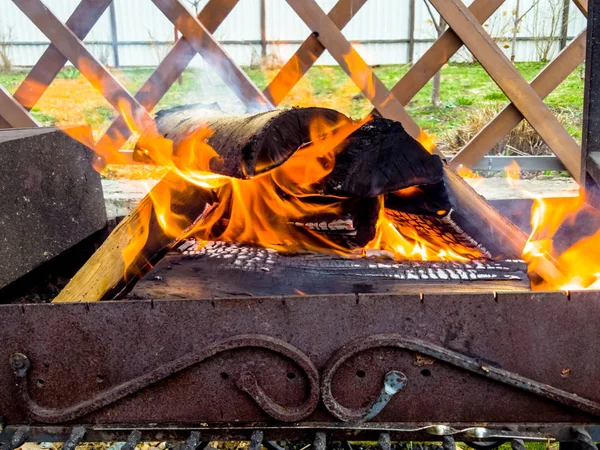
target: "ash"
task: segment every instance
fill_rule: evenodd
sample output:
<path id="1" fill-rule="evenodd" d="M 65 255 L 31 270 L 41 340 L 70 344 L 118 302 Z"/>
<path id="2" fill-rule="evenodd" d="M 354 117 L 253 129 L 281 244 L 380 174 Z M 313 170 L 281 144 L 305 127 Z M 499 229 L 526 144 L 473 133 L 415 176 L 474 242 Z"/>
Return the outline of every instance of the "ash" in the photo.
<path id="1" fill-rule="evenodd" d="M 420 281 L 433 281 L 438 282 L 446 280 L 463 281 L 490 280 L 522 280 L 527 266 L 521 261 L 493 261 L 485 260 L 465 262 L 449 261 L 394 261 L 388 252 L 376 251 L 367 251 L 364 257 L 344 257 L 335 255 L 309 252 L 297 253 L 281 253 L 273 249 L 223 242 L 212 241 L 205 244 L 191 240 L 186 240 L 178 247 L 178 251 L 190 259 L 198 259 L 213 263 L 218 270 L 229 270 L 234 269 L 250 272 L 279 272 L 291 270 L 324 275 Z"/>

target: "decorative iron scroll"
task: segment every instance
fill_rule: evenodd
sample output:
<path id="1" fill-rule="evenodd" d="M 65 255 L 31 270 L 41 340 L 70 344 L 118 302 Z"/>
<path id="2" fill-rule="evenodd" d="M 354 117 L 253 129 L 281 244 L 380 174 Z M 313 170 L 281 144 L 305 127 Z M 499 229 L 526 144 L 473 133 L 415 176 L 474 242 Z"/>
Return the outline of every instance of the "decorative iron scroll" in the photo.
<path id="1" fill-rule="evenodd" d="M 478 360 L 449 349 L 416 338 L 407 338 L 397 334 L 379 334 L 359 338 L 341 348 L 326 364 L 319 384 L 319 372 L 308 356 L 297 348 L 281 340 L 263 335 L 238 335 L 218 341 L 202 349 L 194 351 L 136 378 L 105 391 L 88 400 L 66 408 L 48 408 L 38 405 L 29 395 L 27 377 L 31 363 L 26 355 L 19 353 L 12 355 L 10 361 L 22 399 L 25 411 L 31 420 L 46 423 L 66 422 L 79 418 L 115 402 L 220 353 L 240 348 L 259 348 L 269 350 L 289 358 L 303 370 L 308 380 L 309 390 L 307 399 L 299 406 L 281 406 L 268 396 L 259 385 L 255 375 L 249 371 L 242 371 L 238 378 L 234 380 L 237 387 L 248 394 L 266 414 L 281 422 L 297 422 L 309 417 L 316 410 L 320 397 L 330 413 L 341 421 L 352 423 L 366 422 L 377 416 L 409 380 L 402 372 L 395 370 L 388 372 L 383 379 L 383 386 L 378 396 L 369 406 L 354 410 L 345 407 L 337 402 L 332 391 L 332 383 L 337 371 L 343 363 L 358 354 L 369 350 L 383 348 L 396 348 L 415 352 L 470 372 L 593 415 L 600 415 L 600 403 L 576 395 L 496 367 L 482 365 Z"/>
<path id="2" fill-rule="evenodd" d="M 362 352 L 372 349 L 389 347 L 410 350 L 493 380 L 528 392 L 541 397 L 596 415 L 600 415 L 600 403 L 580 397 L 565 391 L 496 367 L 483 365 L 476 359 L 434 344 L 416 338 L 407 338 L 397 334 L 379 334 L 358 338 L 338 351 L 328 362 L 323 372 L 321 386 L 321 393 L 323 402 L 329 411 L 340 420 L 351 421 L 365 416 L 357 412 L 348 410 L 338 403 L 332 394 L 331 383 L 336 371 L 344 361 Z"/>
<path id="3" fill-rule="evenodd" d="M 309 386 L 309 396 L 302 405 L 294 407 L 282 407 L 272 400 L 259 386 L 255 377 L 251 372 L 244 371 L 238 379 L 234 380 L 239 389 L 248 393 L 265 412 L 275 419 L 285 422 L 295 422 L 306 418 L 316 409 L 319 399 L 319 374 L 309 357 L 292 345 L 272 337 L 261 335 L 239 335 L 218 341 L 202 349 L 194 351 L 138 377 L 107 390 L 90 399 L 66 408 L 48 408 L 38 405 L 29 395 L 27 377 L 31 363 L 27 356 L 17 352 L 11 357 L 10 362 L 28 417 L 33 420 L 46 423 L 55 423 L 66 422 L 79 418 L 117 401 L 220 353 L 240 348 L 257 348 L 266 349 L 285 356 L 298 365 L 305 372 Z"/>

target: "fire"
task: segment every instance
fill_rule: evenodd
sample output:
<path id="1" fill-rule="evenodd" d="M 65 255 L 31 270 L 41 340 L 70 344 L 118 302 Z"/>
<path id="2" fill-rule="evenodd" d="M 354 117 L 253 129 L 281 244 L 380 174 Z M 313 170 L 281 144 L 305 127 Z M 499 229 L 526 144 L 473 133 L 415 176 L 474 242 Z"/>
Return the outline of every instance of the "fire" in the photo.
<path id="1" fill-rule="evenodd" d="M 513 160 L 509 165 L 505 166 L 505 174 L 507 182 L 512 188 L 517 188 L 517 182 L 520 178 L 520 166 Z"/>
<path id="2" fill-rule="evenodd" d="M 546 199 L 530 195 L 533 199 L 531 218 L 532 231 L 523 250 L 522 256 L 532 277 L 532 288 L 538 290 L 576 290 L 600 288 L 600 263 L 593 249 L 600 247 L 600 229 L 591 235 L 582 238 L 565 249 L 555 249 L 555 238 L 561 227 L 565 225 L 573 226 L 578 214 L 584 212 L 595 219 L 600 221 L 600 211 L 594 209 L 587 205 L 584 196 L 561 198 Z M 506 180 L 513 188 L 521 189 L 516 182 L 520 177 L 520 168 L 514 160 L 510 165 L 505 167 Z M 551 279 L 544 279 L 537 276 L 539 267 L 551 260 L 559 271 Z"/>
<path id="3" fill-rule="evenodd" d="M 425 130 L 421 129 L 420 133 L 417 139 L 418 142 L 430 153 L 431 153 L 435 150 L 437 143 L 436 137 L 426 132 Z"/>
<path id="4" fill-rule="evenodd" d="M 316 231 L 298 226 L 296 222 L 315 216 L 329 214 L 338 217 L 347 198 L 328 197 L 327 202 L 313 200 L 316 195 L 314 185 L 331 172 L 335 163 L 335 150 L 341 141 L 371 118 L 359 122 L 338 124 L 326 130 L 316 122 L 311 129 L 311 142 L 299 149 L 281 166 L 249 179 L 237 179 L 214 173 L 210 169 L 210 161 L 220 157 L 207 142 L 212 132 L 207 127 L 201 127 L 173 148 L 173 142 L 161 136 L 148 116 L 136 114 L 125 100 L 118 105 L 132 132 L 140 136 L 139 144 L 154 162 L 170 170 L 169 183 L 159 190 L 153 189 L 150 196 L 158 224 L 173 241 L 194 236 L 200 240 L 222 240 L 259 245 L 283 251 L 306 249 L 354 257 L 364 255 L 367 250 L 378 250 L 391 253 L 395 259 L 440 261 L 444 260 L 467 261 L 482 257 L 471 249 L 454 247 L 433 236 L 422 236 L 413 227 L 393 222 L 386 216 L 383 197 L 378 198 L 381 206 L 374 239 L 362 249 L 351 250 L 336 243 Z M 582 197 L 553 200 L 535 199 L 532 214 L 532 232 L 522 253 L 531 273 L 551 260 L 558 269 L 558 274 L 550 279 L 531 278 L 534 289 L 577 289 L 600 288 L 600 263 L 590 249 L 600 245 L 600 231 L 585 237 L 557 255 L 553 238 L 561 226 L 574 218 L 585 207 Z M 211 191 L 218 200 L 194 223 L 176 211 L 178 205 L 173 205 L 174 194 L 185 191 L 190 184 Z M 131 240 L 123 251 L 126 275 L 135 262 L 149 237 L 149 217 L 140 217 L 140 228 L 130 231 Z M 90 136 L 77 128 L 65 128 L 65 132 L 91 147 Z M 119 147 L 108 142 L 101 155 L 114 161 Z M 519 168 L 515 163 L 505 169 L 511 183 L 519 179 Z M 457 170 L 461 176 L 479 181 L 483 178 L 461 165 Z M 435 144 L 434 138 L 423 132 L 418 140 L 430 151 Z M 417 190 L 408 188 L 397 195 L 408 196 Z M 593 213 L 600 222 L 600 212 L 593 209 Z M 441 217 L 447 211 L 439 211 Z"/>
<path id="5" fill-rule="evenodd" d="M 414 228 L 399 225 L 394 223 L 385 217 L 384 209 L 382 208 L 377 226 L 376 237 L 365 247 L 369 249 L 384 250 L 392 253 L 395 259 L 402 260 L 439 261 L 468 261 L 473 258 L 480 258 L 481 254 L 466 255 L 462 255 L 451 249 L 447 248 L 447 244 L 442 242 L 437 243 L 433 240 L 428 240 L 418 234 Z"/>
<path id="6" fill-rule="evenodd" d="M 166 234 L 175 240 L 191 237 L 201 240 L 218 240 L 240 242 L 268 247 L 283 251 L 294 251 L 302 249 L 328 252 L 354 257 L 363 255 L 366 248 L 389 251 L 395 258 L 413 260 L 468 260 L 482 255 L 461 254 L 461 249 L 449 249 L 443 242 L 420 236 L 415 229 L 392 222 L 385 214 L 382 196 L 379 200 L 381 206 L 375 237 L 364 249 L 352 250 L 332 241 L 323 234 L 296 224 L 309 218 L 328 215 L 340 218 L 346 198 L 327 197 L 327 201 L 318 196 L 314 186 L 333 170 L 335 163 L 335 152 L 341 142 L 371 118 L 367 117 L 361 121 L 349 123 L 345 122 L 326 128 L 320 123 L 311 124 L 310 131 L 311 142 L 299 149 L 286 161 L 278 167 L 250 179 L 239 179 L 213 173 L 210 169 L 210 161 L 220 156 L 206 143 L 212 131 L 202 126 L 174 148 L 173 142 L 162 137 L 144 115 L 136 115 L 126 102 L 121 102 L 120 109 L 133 133 L 141 136 L 138 145 L 155 163 L 169 168 L 172 174 L 166 187 L 149 191 L 157 221 Z M 184 192 L 189 184 L 212 191 L 218 200 L 194 223 L 176 211 L 172 204 L 177 192 Z M 148 226 L 140 230 L 131 230 L 132 241 L 122 252 L 127 270 L 140 252 L 148 238 Z M 423 134 L 424 144 L 435 142 L 431 136 Z"/>
<path id="7" fill-rule="evenodd" d="M 475 188 L 483 183 L 484 179 L 482 176 L 472 171 L 467 167 L 461 164 L 456 169 L 456 173 L 463 178 L 470 180 L 469 184 L 475 189 Z"/>
<path id="8" fill-rule="evenodd" d="M 554 279 L 548 280 L 538 280 L 532 287 L 543 290 L 575 290 L 600 288 L 600 262 L 594 249 L 600 247 L 600 229 L 588 236 L 582 238 L 562 251 L 557 251 L 555 247 L 555 236 L 561 227 L 566 224 L 573 223 L 579 213 L 585 211 L 586 215 L 592 216 L 594 220 L 600 220 L 600 211 L 594 209 L 585 204 L 584 196 L 574 198 L 546 199 L 538 198 L 534 199 L 531 218 L 532 232 L 523 251 L 523 259 L 528 263 L 529 271 L 535 273 L 537 265 L 545 258 L 553 257 L 562 274 Z"/>

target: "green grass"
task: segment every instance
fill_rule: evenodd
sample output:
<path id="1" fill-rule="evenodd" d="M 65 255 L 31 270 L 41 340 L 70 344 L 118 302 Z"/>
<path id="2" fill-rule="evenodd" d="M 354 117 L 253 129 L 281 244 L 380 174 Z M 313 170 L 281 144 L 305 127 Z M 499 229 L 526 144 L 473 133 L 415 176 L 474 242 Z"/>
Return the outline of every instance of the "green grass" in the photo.
<path id="1" fill-rule="evenodd" d="M 483 108 L 500 108 L 507 103 L 506 97 L 479 64 L 446 64 L 441 71 L 441 107 L 431 106 L 431 84 L 427 84 L 414 97 L 407 106 L 407 110 L 423 128 L 436 135 L 443 136 L 455 128 L 468 122 Z M 296 88 L 286 106 L 299 102 L 316 105 L 325 104 L 339 109 L 355 118 L 359 118 L 371 111 L 372 107 L 366 98 L 355 88 L 341 68 L 318 66 L 309 70 L 300 86 Z M 546 98 L 545 103 L 555 111 L 561 113 L 561 118 L 570 133 L 580 139 L 583 104 L 583 82 L 580 70 L 576 70 L 552 93 Z M 181 78 L 181 84 L 177 81 L 158 104 L 156 110 L 187 103 L 209 101 L 216 90 L 227 91 L 220 83 L 208 82 L 193 69 L 187 69 Z M 115 74 L 130 92 L 135 93 L 153 71 L 149 68 L 114 70 Z M 375 66 L 373 70 L 387 87 L 391 88 L 409 69 L 406 65 Z M 104 105 L 86 110 L 85 117 L 89 119 L 92 126 L 101 126 L 110 120 L 114 113 Z M 13 93 L 27 73 L 20 70 L 9 73 L 0 73 L 0 84 Z M 247 68 L 246 73 L 260 89 L 264 89 L 276 71 L 265 72 L 255 68 Z M 543 63 L 517 63 L 517 68 L 528 82 L 543 68 Z M 68 80 L 79 75 L 73 68 L 65 68 L 59 76 Z M 52 118 L 43 116 L 44 112 L 34 110 L 34 114 L 44 122 L 51 122 Z M 207 79 L 219 81 L 217 76 L 213 74 Z"/>

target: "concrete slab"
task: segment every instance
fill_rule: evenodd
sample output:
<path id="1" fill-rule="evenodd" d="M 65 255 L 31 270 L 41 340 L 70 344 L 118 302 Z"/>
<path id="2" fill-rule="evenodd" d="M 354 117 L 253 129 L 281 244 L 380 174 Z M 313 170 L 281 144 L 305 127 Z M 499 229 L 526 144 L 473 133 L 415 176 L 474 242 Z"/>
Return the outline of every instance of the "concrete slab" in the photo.
<path id="1" fill-rule="evenodd" d="M 489 200 L 516 199 L 542 197 L 575 197 L 579 195 L 579 186 L 572 178 L 563 178 L 541 179 L 532 179 L 516 180 L 512 186 L 509 183 L 505 178 L 466 179 L 467 182 L 480 194 Z"/>
<path id="2" fill-rule="evenodd" d="M 100 176 L 91 166 L 92 152 L 56 128 L 0 130 L 0 288 L 6 285 L 106 226 L 106 216 Z"/>

